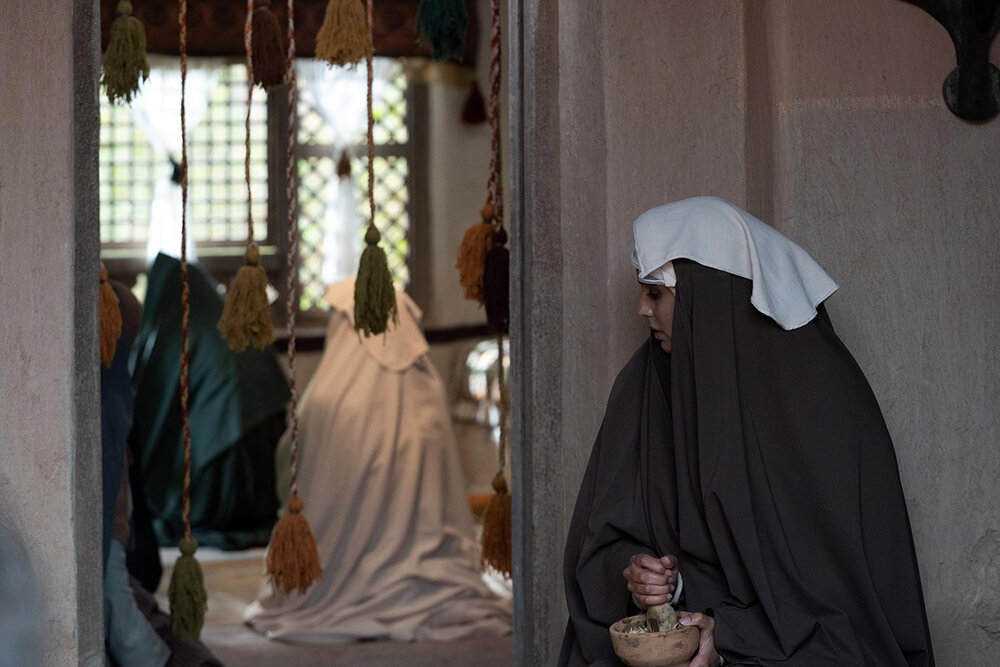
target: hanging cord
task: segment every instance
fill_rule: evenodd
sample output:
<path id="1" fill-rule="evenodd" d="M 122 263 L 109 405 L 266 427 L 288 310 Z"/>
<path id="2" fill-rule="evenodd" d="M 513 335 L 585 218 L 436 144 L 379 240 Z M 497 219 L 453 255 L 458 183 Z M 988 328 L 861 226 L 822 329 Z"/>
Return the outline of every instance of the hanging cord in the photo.
<path id="1" fill-rule="evenodd" d="M 180 380 L 182 433 L 184 464 L 183 475 L 182 516 L 184 536 L 179 545 L 181 554 L 175 562 L 168 588 L 172 632 L 183 641 L 190 643 L 197 640 L 203 625 L 208 600 L 200 567 L 194 555 L 198 545 L 192 536 L 190 517 L 191 463 L 192 449 L 188 406 L 190 357 L 189 345 L 190 294 L 187 259 L 187 223 L 188 163 L 186 141 L 186 115 L 185 111 L 187 58 L 186 30 L 187 14 L 186 0 L 179 0 L 178 12 L 181 68 L 181 99 L 180 110 L 182 149 L 181 166 L 182 211 L 181 230 L 182 334 Z"/>
<path id="2" fill-rule="evenodd" d="M 247 218 L 248 234 L 244 265 L 239 269 L 230 285 L 218 325 L 219 332 L 234 352 L 241 352 L 249 344 L 259 349 L 265 349 L 274 339 L 267 292 L 268 279 L 265 270 L 260 264 L 260 250 L 254 242 L 253 206 L 251 174 L 251 122 L 254 80 L 254 63 L 253 34 L 254 0 L 247 0 L 247 14 L 244 26 L 244 43 L 246 55 L 247 81 L 247 106 L 245 124 L 245 176 L 247 195 Z"/>
<path id="3" fill-rule="evenodd" d="M 304 503 L 297 490 L 298 458 L 298 400 L 295 377 L 296 338 L 295 327 L 296 304 L 297 212 L 295 145 L 297 83 L 295 65 L 294 0 L 288 0 L 288 44 L 286 77 L 288 101 L 288 128 L 286 158 L 286 183 L 288 247 L 286 261 L 288 352 L 290 399 L 290 491 L 287 509 L 275 526 L 268 548 L 266 559 L 266 570 L 275 586 L 289 596 L 294 589 L 303 595 L 322 574 L 316 542 L 303 513 Z"/>
<path id="4" fill-rule="evenodd" d="M 500 11 L 500 0 L 491 0 L 490 83 L 488 117 L 492 135 L 490 172 L 488 184 L 488 200 L 494 207 L 495 224 L 502 228 L 503 224 L 502 191 L 502 170 L 500 144 L 499 100 L 501 85 L 501 66 Z"/>
<path id="5" fill-rule="evenodd" d="M 359 262 L 357 278 L 355 283 L 354 326 L 366 336 L 383 333 L 387 330 L 390 318 L 394 324 L 398 322 L 398 317 L 395 291 L 385 252 L 379 246 L 380 234 L 375 224 L 374 175 L 373 59 L 374 43 L 373 33 L 374 17 L 372 0 L 367 0 L 367 28 L 369 48 L 366 54 L 367 80 L 367 113 L 368 195 L 370 218 L 365 235 L 365 247 Z"/>
<path id="6" fill-rule="evenodd" d="M 509 393 L 507 385 L 504 364 L 505 358 L 503 334 L 499 334 L 497 338 L 498 352 L 498 369 L 497 373 L 499 394 L 499 423 L 500 431 L 498 447 L 498 474 L 505 474 L 509 434 L 507 425 L 509 410 Z"/>
<path id="7" fill-rule="evenodd" d="M 287 259 L 287 315 L 291 429 L 290 430 L 290 495 L 297 495 L 298 404 L 295 369 L 296 347 L 295 323 L 297 278 L 296 273 L 297 245 L 297 200 L 295 176 L 296 105 L 297 84 L 295 62 L 296 55 L 294 33 L 294 0 L 288 0 L 288 40 L 287 69 L 288 127 L 286 165 L 287 231 L 288 238 Z"/>
<path id="8" fill-rule="evenodd" d="M 512 574 L 512 504 L 505 473 L 508 444 L 507 421 L 509 402 L 504 369 L 504 336 L 508 328 L 508 316 L 509 252 L 505 245 L 507 238 L 502 221 L 502 172 L 500 154 L 499 102 L 500 82 L 500 37 L 499 0 L 491 0 L 491 41 L 489 119 L 492 132 L 491 161 L 488 185 L 488 200 L 485 208 L 492 209 L 492 242 L 486 252 L 483 280 L 484 303 L 489 329 L 497 335 L 498 355 L 498 366 L 500 441 L 498 445 L 498 470 L 492 482 L 494 492 L 483 515 L 482 550 L 480 562 L 481 569 L 491 568 L 509 578 Z"/>
<path id="9" fill-rule="evenodd" d="M 373 44 L 366 54 L 367 84 L 367 144 L 368 166 L 368 195 L 370 214 L 369 224 L 371 229 L 376 229 L 375 224 L 374 179 L 374 148 L 373 129 L 374 125 L 373 108 Z M 373 0 L 367 0 L 367 24 L 369 40 L 373 40 Z"/>
<path id="10" fill-rule="evenodd" d="M 189 369 L 190 363 L 189 344 L 190 290 L 189 284 L 187 254 L 187 211 L 188 189 L 188 163 L 186 139 L 186 114 L 185 109 L 187 64 L 186 31 L 186 0 L 180 0 L 179 15 L 181 74 L 181 100 L 180 109 L 182 146 L 181 165 L 182 214 L 181 235 L 182 320 L 182 347 L 180 385 L 181 389 L 181 409 L 184 456 L 184 472 L 182 518 L 185 538 L 191 539 L 190 512 L 191 449 L 190 427 L 188 406 L 189 386 Z"/>
<path id="11" fill-rule="evenodd" d="M 254 0 L 248 0 L 246 18 L 244 28 L 244 38 L 246 61 L 248 90 L 247 99 L 247 110 L 245 122 L 245 178 L 247 189 L 247 211 L 248 233 L 247 244 L 249 248 L 254 242 L 254 233 L 252 211 L 251 164 L 251 117 L 254 80 L 252 30 L 252 20 L 254 9 Z"/>
<path id="12" fill-rule="evenodd" d="M 509 250 L 506 246 L 508 237 L 503 224 L 502 167 L 501 160 L 499 98 L 501 86 L 500 72 L 501 68 L 501 53 L 499 0 L 491 0 L 491 43 L 489 110 L 489 121 L 492 135 L 491 148 L 491 160 L 488 184 L 488 202 L 486 206 L 492 214 L 490 235 L 483 266 L 483 300 L 490 332 L 505 334 L 509 329 Z"/>

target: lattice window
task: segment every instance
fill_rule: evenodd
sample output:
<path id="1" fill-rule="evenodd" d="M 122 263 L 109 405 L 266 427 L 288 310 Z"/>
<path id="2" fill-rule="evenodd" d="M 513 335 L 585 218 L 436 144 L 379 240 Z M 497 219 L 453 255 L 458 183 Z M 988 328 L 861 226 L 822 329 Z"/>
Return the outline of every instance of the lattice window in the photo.
<path id="1" fill-rule="evenodd" d="M 332 109 L 324 107 L 321 77 L 339 76 L 345 79 L 364 76 L 363 67 L 359 73 L 304 67 L 300 71 L 300 88 L 298 98 L 297 154 L 300 244 L 299 251 L 299 307 L 301 311 L 329 309 L 323 297 L 328 283 L 347 276 L 345 267 L 355 270 L 363 245 L 363 237 L 370 213 L 367 198 L 368 180 L 364 124 L 358 113 L 364 113 L 364 90 L 348 81 L 331 96 L 342 112 L 354 115 L 354 122 L 331 122 Z M 402 64 L 388 59 L 375 58 L 378 80 L 373 97 L 375 156 L 374 166 L 376 214 L 375 223 L 381 234 L 390 270 L 399 289 L 404 289 L 410 280 L 407 266 L 410 192 L 409 185 L 410 145 L 407 121 L 406 78 Z M 334 186 L 338 162 L 345 149 L 350 156 L 351 177 L 355 187 L 350 195 Z M 331 216 L 331 210 L 344 204 L 339 199 L 349 195 L 353 200 L 354 216 Z M 330 225 L 343 224 L 344 217 L 353 221 L 348 234 L 331 234 Z"/>
<path id="2" fill-rule="evenodd" d="M 303 60 L 299 64 L 296 153 L 298 179 L 299 253 L 297 264 L 300 311 L 327 310 L 323 297 L 328 283 L 354 274 L 363 244 L 364 227 L 368 222 L 364 66 L 354 70 L 330 69 L 319 63 Z M 213 77 L 205 86 L 200 117 L 192 128 L 190 70 L 188 87 L 189 229 L 197 246 L 199 260 L 211 270 L 213 252 L 231 256 L 246 240 L 247 197 L 244 173 L 246 94 L 246 71 L 243 63 L 218 61 L 216 65 L 198 64 Z M 102 251 L 105 257 L 143 257 L 158 188 L 180 186 L 163 184 L 171 172 L 171 161 L 180 161 L 149 126 L 150 121 L 134 108 L 112 106 L 102 97 L 100 166 Z M 410 130 L 407 117 L 407 81 L 402 62 L 376 57 L 376 87 L 373 95 L 376 221 L 396 284 L 402 290 L 408 283 L 408 234 L 410 227 Z M 283 164 L 268 164 L 268 104 L 265 93 L 256 90 L 251 115 L 251 173 L 256 242 L 279 247 L 284 243 L 284 220 L 268 221 L 268 178 L 284 188 Z M 155 69 L 140 96 L 160 96 L 143 102 L 179 116 L 179 80 L 174 59 Z M 353 189 L 350 199 L 349 229 L 331 234 L 331 208 L 345 205 L 346 196 L 337 201 L 337 164 L 344 150 L 349 154 Z M 348 82 L 347 94 L 318 95 L 333 77 Z M 179 230 L 179 208 L 169 222 Z M 271 137 L 279 148 L 287 138 Z M 271 281 L 276 285 L 285 283 L 276 274 Z M 346 126 L 342 120 L 348 116 L 354 117 Z M 175 144 L 179 146 L 179 122 Z"/>
<path id="3" fill-rule="evenodd" d="M 179 120 L 176 127 L 177 137 L 158 136 L 157 132 L 167 132 L 155 114 L 166 111 L 179 117 L 179 76 L 175 68 L 157 68 L 140 93 L 147 98 L 131 107 L 113 106 L 101 97 L 100 167 L 101 235 L 103 249 L 113 256 L 143 256 L 150 229 L 151 212 L 157 192 L 158 180 L 161 189 L 179 188 L 179 151 L 170 148 L 179 146 Z M 234 62 L 211 67 L 211 78 L 205 79 L 207 102 L 195 127 L 188 125 L 189 196 L 189 233 L 193 236 L 200 255 L 211 254 L 212 249 L 244 244 L 247 234 L 247 193 L 244 170 L 246 99 L 246 67 Z M 251 174 L 255 236 L 259 242 L 267 241 L 267 106 L 265 94 L 257 92 L 251 108 Z M 179 231 L 179 209 L 171 220 Z M 175 182 L 166 184 L 171 175 Z"/>

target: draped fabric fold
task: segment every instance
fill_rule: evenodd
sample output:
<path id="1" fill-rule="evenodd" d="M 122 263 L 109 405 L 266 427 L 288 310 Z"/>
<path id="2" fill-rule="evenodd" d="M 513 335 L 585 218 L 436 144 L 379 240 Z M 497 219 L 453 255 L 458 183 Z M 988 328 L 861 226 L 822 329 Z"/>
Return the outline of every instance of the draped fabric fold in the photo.
<path id="1" fill-rule="evenodd" d="M 751 281 L 685 260 L 676 260 L 677 294 L 670 361 L 654 339 L 643 345 L 619 375 L 585 477 L 569 533 L 565 572 L 570 617 L 560 665 L 617 664 L 607 636 L 607 625 L 628 614 L 629 598 L 622 572 L 631 553 L 677 554 L 684 582 L 685 608 L 695 611 L 711 610 L 715 617 L 715 646 L 729 665 L 867 665 L 880 667 L 934 665 L 913 542 L 893 447 L 876 399 L 858 365 L 835 333 L 822 304 L 813 321 L 787 332 L 751 304 Z M 669 391 L 663 390 L 655 368 L 669 366 Z"/>
<path id="2" fill-rule="evenodd" d="M 501 635 L 510 633 L 511 601 L 491 595 L 478 570 L 479 551 L 456 444 L 445 402 L 443 383 L 426 356 L 426 343 L 416 327 L 420 311 L 399 291 L 400 326 L 366 344 L 353 326 L 353 281 L 347 281 L 327 293 L 333 308 L 323 357 L 300 403 L 297 489 L 306 501 L 304 512 L 316 538 L 324 575 L 304 594 L 284 595 L 265 581 L 257 600 L 245 612 L 247 623 L 270 638 L 303 643 L 333 643 L 375 639 L 408 640 L 450 640 L 464 637 Z M 287 467 L 288 443 L 280 451 L 279 476 Z M 402 348 L 399 352 L 379 350 L 381 345 Z"/>
<path id="3" fill-rule="evenodd" d="M 278 504 L 274 484 L 274 450 L 284 427 L 289 388 L 274 351 L 249 349 L 236 355 L 216 331 L 223 304 L 215 282 L 196 265 L 189 265 L 191 297 L 190 336 L 191 361 L 189 398 L 192 446 L 191 524 L 193 534 L 200 544 L 232 549 L 267 544 L 276 516 Z M 133 352 L 133 384 L 135 391 L 135 425 L 133 433 L 154 526 L 160 544 L 175 544 L 182 534 L 181 507 L 183 471 L 179 386 L 181 315 L 180 262 L 161 253 L 150 271 L 142 323 Z"/>

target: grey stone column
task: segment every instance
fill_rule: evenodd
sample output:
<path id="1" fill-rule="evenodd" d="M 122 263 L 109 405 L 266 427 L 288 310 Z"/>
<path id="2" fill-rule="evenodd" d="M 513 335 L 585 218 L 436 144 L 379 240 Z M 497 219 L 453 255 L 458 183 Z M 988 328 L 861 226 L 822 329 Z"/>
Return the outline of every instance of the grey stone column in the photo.
<path id="1" fill-rule="evenodd" d="M 0 112 L 4 128 L 0 135 L 0 293 L 0 339 L 5 347 L 0 375 L 0 520 L 23 540 L 37 588 L 37 624 L 44 632 L 38 663 L 53 666 L 103 664 L 103 616 L 101 564 L 101 458 L 97 324 L 98 266 L 98 83 L 100 60 L 97 0 L 16 0 L 0 3 Z"/>

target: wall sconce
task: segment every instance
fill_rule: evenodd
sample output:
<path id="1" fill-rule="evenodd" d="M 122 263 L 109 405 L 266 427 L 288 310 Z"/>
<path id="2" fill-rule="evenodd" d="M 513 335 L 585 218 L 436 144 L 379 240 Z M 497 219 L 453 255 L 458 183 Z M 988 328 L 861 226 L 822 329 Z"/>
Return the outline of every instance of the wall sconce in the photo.
<path id="1" fill-rule="evenodd" d="M 948 75 L 943 84 L 943 95 L 948 108 L 956 115 L 965 120 L 976 122 L 984 122 L 995 116 L 1000 110 L 1000 70 L 988 60 L 990 46 L 1000 26 L 1000 0 L 904 0 L 925 10 L 947 30 L 955 46 L 958 66 Z"/>

